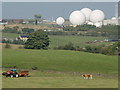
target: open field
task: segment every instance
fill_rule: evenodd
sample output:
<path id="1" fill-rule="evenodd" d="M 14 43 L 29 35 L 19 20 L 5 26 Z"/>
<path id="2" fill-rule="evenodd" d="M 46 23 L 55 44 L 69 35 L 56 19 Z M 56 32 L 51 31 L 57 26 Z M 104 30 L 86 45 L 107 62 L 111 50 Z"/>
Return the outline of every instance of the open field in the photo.
<path id="1" fill-rule="evenodd" d="M 104 37 L 98 37 L 84 36 L 50 36 L 50 38 L 51 44 L 50 42 L 50 47 L 54 47 L 67 44 L 70 42 L 74 44 L 76 46 L 85 47 L 83 46 L 90 45 L 85 43 L 85 42 L 97 40 L 103 40 L 106 38 Z M 93 43 L 95 44 L 91 44 L 93 45 L 104 44 L 102 43 Z M 106 44 L 107 44 L 107 43 L 106 42 Z"/>
<path id="2" fill-rule="evenodd" d="M 55 50 L 36 50 L 16 49 L 3 49 L 3 68 L 6 68 L 2 70 L 8 70 L 14 66 L 17 66 L 17 69 L 20 70 L 29 70 L 30 72 L 30 77 L 11 78 L 7 78 L 3 77 L 2 80 L 3 80 L 2 83 L 3 88 L 49 88 L 117 88 L 118 86 L 118 80 L 117 75 L 118 71 L 117 70 L 118 64 L 118 60 L 117 56 L 107 56 L 105 55 L 88 53 L 75 51 Z M 91 80 L 86 80 L 80 75 L 85 73 L 90 73 L 94 75 L 93 79 Z M 34 71 L 30 69 L 34 66 L 36 66 L 38 69 Z"/>
<path id="3" fill-rule="evenodd" d="M 57 73 L 59 74 L 49 73 L 37 71 L 31 71 L 30 76 L 32 77 L 28 77 L 12 78 L 4 78 L 3 76 L 3 82 L 2 84 L 3 88 L 117 88 L 118 86 L 118 82 L 117 78 L 99 77 L 94 76 L 94 77 L 91 81 L 90 79 L 88 80 L 84 79 L 79 75 L 73 75 L 65 74 Z"/>
<path id="4" fill-rule="evenodd" d="M 16 39 L 16 37 L 19 37 L 19 34 L 9 33 L 2 33 L 2 37 L 5 38 Z"/>
<path id="5" fill-rule="evenodd" d="M 70 43 L 68 42 L 72 42 L 75 46 L 85 47 L 83 46 L 88 45 L 90 44 L 86 44 L 85 42 L 97 40 L 103 40 L 106 38 L 104 37 L 98 37 L 84 36 L 49 36 L 50 38 L 50 46 L 48 47 L 53 47 L 51 48 L 64 45 Z M 2 33 L 3 39 L 4 37 L 14 39 L 19 36 L 19 34 L 7 33 Z M 92 45 L 106 44 L 110 44 L 108 43 L 103 43 L 105 42 L 101 43 L 95 43 L 90 45 Z"/>
<path id="6" fill-rule="evenodd" d="M 30 69 L 34 66 L 38 67 L 38 70 L 48 70 L 57 71 L 74 72 L 79 72 L 96 73 L 113 74 L 117 74 L 118 61 L 118 57 L 116 56 L 108 56 L 99 54 L 85 53 L 86 52 L 73 51 L 55 50 L 34 50 L 16 49 L 3 49 L 3 67 L 8 68 L 12 68 L 10 67 L 17 66 L 18 68 L 25 69 Z"/>

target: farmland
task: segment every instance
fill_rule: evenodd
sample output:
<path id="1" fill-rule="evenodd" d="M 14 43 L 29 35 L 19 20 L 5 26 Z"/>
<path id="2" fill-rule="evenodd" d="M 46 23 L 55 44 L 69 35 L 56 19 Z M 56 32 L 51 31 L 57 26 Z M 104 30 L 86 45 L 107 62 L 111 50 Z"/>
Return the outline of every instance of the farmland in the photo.
<path id="1" fill-rule="evenodd" d="M 117 56 L 109 56 L 98 54 L 94 54 L 82 52 L 75 51 L 55 50 L 34 50 L 16 49 L 3 49 L 3 67 L 7 69 L 4 70 L 9 69 L 13 67 L 13 66 L 17 66 L 18 70 L 29 70 L 30 72 L 30 76 L 32 77 L 14 78 L 13 79 L 7 78 L 3 78 L 3 87 L 10 88 L 14 85 L 14 88 L 18 88 L 21 87 L 25 88 L 29 87 L 34 88 L 58 88 L 62 87 L 65 88 L 69 87 L 70 88 L 78 88 L 76 87 L 83 88 L 113 88 L 117 87 L 117 66 L 117 60 L 118 62 Z M 81 73 L 88 73 L 95 74 L 94 79 L 92 80 L 84 80 L 83 77 L 80 76 Z M 36 66 L 38 69 L 34 71 L 30 69 L 34 66 Z M 9 83 L 12 81 L 13 81 L 13 83 Z M 82 84 L 85 83 L 87 84 Z M 24 83 L 23 81 L 24 79 Z"/>
<path id="2" fill-rule="evenodd" d="M 21 70 L 29 70 L 30 72 L 30 77 L 10 78 L 4 78 L 4 76 L 2 80 L 3 80 L 2 84 L 3 88 L 14 88 L 64 88 L 117 88 L 118 82 L 117 78 L 118 70 L 118 57 L 116 56 L 108 56 L 106 55 L 89 53 L 77 51 L 63 50 L 42 50 L 22 49 L 18 49 L 18 48 L 23 45 L 18 45 L 10 44 L 12 48 L 8 49 L 3 48 L 2 57 L 3 70 L 8 70 L 16 66 L 18 71 Z M 83 47 L 88 44 L 85 43 L 85 42 L 97 40 L 103 40 L 106 38 L 104 37 L 77 36 L 49 36 L 50 38 L 50 47 L 55 47 L 67 44 L 70 42 L 77 46 Z M 89 73 L 94 75 L 93 79 L 91 80 L 86 80 L 80 75 L 85 73 Z M 3 33 L 3 37 L 11 38 L 14 39 L 20 35 L 18 34 Z M 104 44 L 98 42 L 90 45 L 95 45 Z M 33 67 L 37 67 L 37 70 L 32 70 Z M 106 43 L 109 44 L 111 43 Z M 4 47 L 5 43 L 3 46 Z M 12 81 L 13 83 L 10 82 Z"/>
<path id="3" fill-rule="evenodd" d="M 3 78 L 3 82 L 2 84 L 3 88 L 13 88 L 14 85 L 14 88 L 29 88 L 27 87 L 32 88 L 116 88 L 118 87 L 118 83 L 117 78 L 111 78 L 101 77 L 97 77 L 95 76 L 92 80 L 88 80 L 82 79 L 84 78 L 79 75 L 66 75 L 60 74 L 46 73 L 37 71 L 33 71 L 32 73 L 30 73 L 31 77 L 27 77 L 13 78 Z M 38 74 L 40 75 L 35 77 L 33 76 L 36 75 Z M 9 82 L 13 81 L 12 82 L 12 83 Z M 34 73 L 34 75 L 33 74 L 31 74 Z"/>
<path id="4" fill-rule="evenodd" d="M 50 46 L 48 47 L 53 47 L 51 48 L 64 45 L 70 43 L 68 42 L 72 42 L 75 46 L 85 47 L 83 46 L 87 45 L 85 42 L 97 40 L 103 40 L 106 38 L 104 37 L 98 37 L 84 36 L 55 36 L 51 35 L 50 37 L 49 35 L 50 41 Z M 2 35 L 3 39 L 4 37 L 14 39 L 19 36 L 19 34 L 7 33 L 3 33 Z M 102 42 L 104 43 L 96 43 L 91 45 L 95 45 L 98 44 L 96 45 L 101 44 L 108 44 L 110 43 L 106 43 Z"/>
<path id="5" fill-rule="evenodd" d="M 19 68 L 27 69 L 31 69 L 34 66 L 38 67 L 38 70 L 51 70 L 56 71 L 75 72 L 79 72 L 96 73 L 115 74 L 117 74 L 117 56 L 107 56 L 99 54 L 86 53 L 84 52 L 73 51 L 55 50 L 34 50 L 16 49 L 3 49 L 3 67 L 8 68 L 12 68 L 10 67 L 17 66 Z"/>

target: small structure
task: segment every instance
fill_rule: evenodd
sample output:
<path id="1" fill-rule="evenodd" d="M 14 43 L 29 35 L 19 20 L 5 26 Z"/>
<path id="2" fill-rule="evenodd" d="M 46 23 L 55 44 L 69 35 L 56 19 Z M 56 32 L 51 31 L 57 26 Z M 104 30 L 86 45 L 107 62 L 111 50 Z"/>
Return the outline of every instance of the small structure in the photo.
<path id="1" fill-rule="evenodd" d="M 4 25 L 8 24 L 7 20 L 0 19 L 0 25 Z"/>
<path id="2" fill-rule="evenodd" d="M 28 37 L 27 35 L 21 35 L 15 39 L 18 40 L 27 41 Z"/>

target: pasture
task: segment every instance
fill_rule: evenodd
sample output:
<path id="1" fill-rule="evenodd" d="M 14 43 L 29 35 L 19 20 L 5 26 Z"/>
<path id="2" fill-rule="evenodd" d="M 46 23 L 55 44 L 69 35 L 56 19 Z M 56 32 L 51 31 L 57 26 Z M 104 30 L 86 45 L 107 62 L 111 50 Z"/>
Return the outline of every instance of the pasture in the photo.
<path id="1" fill-rule="evenodd" d="M 68 74 L 58 73 L 56 74 L 52 72 L 52 73 L 47 72 L 35 71 L 31 71 L 30 76 L 32 77 L 27 77 L 11 78 L 4 78 L 3 76 L 3 82 L 2 84 L 3 88 L 117 88 L 118 86 L 118 82 L 117 78 L 101 77 L 96 77 L 95 75 L 93 79 L 84 79 L 79 75 L 74 75 Z"/>
<path id="2" fill-rule="evenodd" d="M 2 33 L 2 37 L 4 38 L 15 39 L 17 38 L 15 37 L 19 37 L 19 34 L 9 33 Z"/>
<path id="3" fill-rule="evenodd" d="M 69 43 L 70 42 L 71 42 L 76 46 L 84 47 L 86 45 L 92 45 L 107 44 L 111 44 L 107 42 L 108 43 L 101 42 L 103 43 L 98 43 L 88 44 L 84 43 L 87 42 L 97 40 L 103 40 L 106 38 L 104 37 L 99 37 L 85 36 L 57 36 L 53 35 L 55 36 L 51 35 L 49 36 L 50 40 L 50 46 L 48 46 L 52 48 L 65 45 Z M 2 37 L 4 38 L 4 37 L 12 39 L 14 39 L 19 36 L 19 34 L 7 33 L 2 33 Z"/>
<path id="4" fill-rule="evenodd" d="M 11 78 L 7 78 L 3 77 L 2 80 L 3 80 L 2 83 L 3 88 L 49 88 L 117 88 L 118 86 L 117 73 L 118 75 L 118 60 L 117 56 L 107 56 L 105 55 L 88 53 L 76 51 L 54 50 L 35 50 L 17 49 L 3 49 L 3 62 L 2 62 L 4 70 L 8 70 L 14 66 L 17 66 L 17 69 L 20 70 L 29 70 L 30 72 L 30 77 Z M 94 75 L 93 79 L 91 80 L 86 80 L 80 75 L 85 73 L 89 73 Z M 34 67 L 35 65 L 37 68 L 37 70 L 33 70 L 30 68 Z"/>
<path id="5" fill-rule="evenodd" d="M 3 49 L 3 67 L 8 68 L 12 68 L 10 67 L 17 66 L 18 68 L 25 69 L 30 69 L 34 66 L 35 66 L 39 69 L 37 70 L 49 70 L 56 71 L 73 72 L 80 72 L 95 73 L 112 74 L 117 74 L 118 61 L 118 57 L 116 56 L 109 56 L 98 54 L 89 53 L 76 51 L 54 50 L 35 50 L 17 49 Z"/>

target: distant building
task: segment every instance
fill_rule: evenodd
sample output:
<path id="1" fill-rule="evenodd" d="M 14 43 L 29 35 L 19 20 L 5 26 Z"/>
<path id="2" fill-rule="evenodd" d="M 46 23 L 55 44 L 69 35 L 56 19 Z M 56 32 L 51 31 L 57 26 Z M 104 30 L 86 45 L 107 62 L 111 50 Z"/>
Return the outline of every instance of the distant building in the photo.
<path id="1" fill-rule="evenodd" d="M 2 20 L 1 18 L 0 23 L 0 25 L 3 25 L 8 24 L 7 20 Z"/>
<path id="2" fill-rule="evenodd" d="M 28 37 L 27 35 L 20 35 L 20 36 L 16 38 L 16 40 L 20 40 L 27 41 Z"/>
<path id="3" fill-rule="evenodd" d="M 119 25 L 119 19 L 114 17 L 112 19 L 108 19 L 103 21 L 103 24 L 106 25 Z"/>

